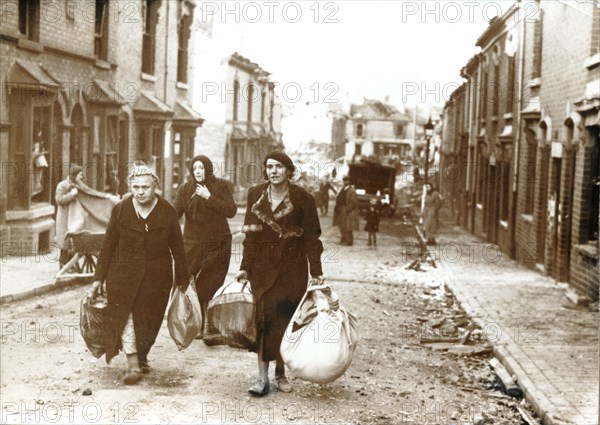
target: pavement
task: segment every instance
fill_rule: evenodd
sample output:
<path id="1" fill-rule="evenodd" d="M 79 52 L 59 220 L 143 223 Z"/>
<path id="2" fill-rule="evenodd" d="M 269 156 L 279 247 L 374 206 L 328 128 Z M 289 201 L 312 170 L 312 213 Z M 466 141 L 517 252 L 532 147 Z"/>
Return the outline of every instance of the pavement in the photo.
<path id="1" fill-rule="evenodd" d="M 451 289 L 463 309 L 475 320 L 494 347 L 494 354 L 515 379 L 544 425 L 598 425 L 599 376 L 598 351 L 599 312 L 572 306 L 565 296 L 566 287 L 509 259 L 493 245 L 484 243 L 463 229 L 453 224 L 451 217 L 442 215 L 443 226 L 437 245 L 428 247 L 430 255 L 438 260 L 444 273 L 447 286 Z M 58 270 L 57 252 L 42 256 L 0 258 L 0 304 L 36 296 L 50 290 L 76 284 L 77 282 L 56 282 L 54 276 Z M 327 247 L 324 255 L 335 254 L 351 247 Z M 235 244 L 240 241 L 239 226 L 237 222 L 232 228 Z M 375 267 L 377 252 L 373 251 L 373 264 L 368 260 L 361 267 Z M 240 266 L 232 260 L 231 271 Z"/>

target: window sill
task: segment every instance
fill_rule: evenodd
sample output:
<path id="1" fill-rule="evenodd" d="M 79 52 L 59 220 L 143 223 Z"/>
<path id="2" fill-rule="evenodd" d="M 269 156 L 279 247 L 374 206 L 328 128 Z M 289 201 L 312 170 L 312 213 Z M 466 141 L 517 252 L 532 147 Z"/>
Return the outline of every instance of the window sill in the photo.
<path id="1" fill-rule="evenodd" d="M 599 65 L 600 65 L 600 53 L 596 53 L 596 54 L 589 57 L 584 60 L 584 67 L 589 70 L 593 69 L 594 68 Z"/>
<path id="2" fill-rule="evenodd" d="M 599 260 L 599 255 L 597 246 L 595 241 L 591 241 L 590 243 L 584 244 L 574 245 L 574 250 L 580 255 L 589 259 L 597 261 Z"/>
<path id="3" fill-rule="evenodd" d="M 539 88 L 541 85 L 541 78 L 537 77 L 529 81 L 527 85 L 529 89 Z"/>
<path id="4" fill-rule="evenodd" d="M 533 223 L 533 215 L 531 214 L 521 214 L 521 217 L 522 221 L 529 223 Z"/>
<path id="5" fill-rule="evenodd" d="M 51 216 L 55 213 L 55 208 L 53 205 L 43 202 L 45 203 L 33 204 L 30 209 L 26 210 L 6 210 L 6 218 L 7 222 L 12 221 L 32 221 L 36 219 L 44 217 Z"/>
<path id="6" fill-rule="evenodd" d="M 20 37 L 17 43 L 18 48 L 24 49 L 25 50 L 29 50 L 34 52 L 41 53 L 45 50 L 42 44 L 38 42 L 27 39 L 21 38 Z"/>
<path id="7" fill-rule="evenodd" d="M 508 229 L 509 226 L 508 221 L 500 220 L 499 223 L 500 227 L 505 228 L 503 229 Z"/>
<path id="8" fill-rule="evenodd" d="M 141 78 L 142 80 L 152 82 L 156 82 L 156 76 L 148 74 L 142 72 L 141 74 Z"/>
<path id="9" fill-rule="evenodd" d="M 176 88 L 184 90 L 189 90 L 189 84 L 181 82 L 178 81 L 176 84 Z"/>
<path id="10" fill-rule="evenodd" d="M 106 70 L 110 70 L 111 68 L 111 67 L 110 63 L 100 59 L 96 59 L 95 62 L 95 67 Z"/>
<path id="11" fill-rule="evenodd" d="M 483 204 L 479 203 L 476 204 L 476 209 L 481 210 L 483 210 Z"/>

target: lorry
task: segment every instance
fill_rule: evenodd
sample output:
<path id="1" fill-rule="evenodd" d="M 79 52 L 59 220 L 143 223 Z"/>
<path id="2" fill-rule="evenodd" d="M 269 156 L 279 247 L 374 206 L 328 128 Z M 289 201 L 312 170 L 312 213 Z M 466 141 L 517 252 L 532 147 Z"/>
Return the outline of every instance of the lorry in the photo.
<path id="1" fill-rule="evenodd" d="M 353 163 L 349 165 L 349 171 L 350 183 L 355 187 L 360 210 L 361 214 L 368 210 L 371 199 L 376 199 L 381 203 L 383 216 L 393 216 L 396 208 L 395 184 L 396 168 L 373 162 L 362 161 L 357 163 Z"/>

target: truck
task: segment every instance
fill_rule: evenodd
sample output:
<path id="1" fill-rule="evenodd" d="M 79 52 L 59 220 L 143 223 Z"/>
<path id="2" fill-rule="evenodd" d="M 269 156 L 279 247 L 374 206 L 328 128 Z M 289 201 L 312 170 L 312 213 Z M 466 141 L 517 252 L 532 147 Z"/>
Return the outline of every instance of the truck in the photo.
<path id="1" fill-rule="evenodd" d="M 362 161 L 362 162 L 349 164 L 349 171 L 350 183 L 355 187 L 360 210 L 361 214 L 368 210 L 371 199 L 376 199 L 381 203 L 383 216 L 390 216 L 394 215 L 396 207 L 395 186 L 396 168 L 373 162 Z"/>

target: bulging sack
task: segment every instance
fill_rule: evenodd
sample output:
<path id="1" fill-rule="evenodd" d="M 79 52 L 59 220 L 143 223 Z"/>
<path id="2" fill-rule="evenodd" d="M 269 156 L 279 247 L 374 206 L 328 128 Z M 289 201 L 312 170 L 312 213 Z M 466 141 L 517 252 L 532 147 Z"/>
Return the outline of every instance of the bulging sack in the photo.
<path id="1" fill-rule="evenodd" d="M 220 338 L 220 342 L 224 343 L 231 347 L 235 348 L 250 349 L 254 346 L 256 338 L 256 330 L 254 316 L 255 306 L 249 282 L 241 283 L 235 280 L 222 286 L 217 292 L 208 305 L 208 330 L 213 329 L 219 332 Z"/>
<path id="2" fill-rule="evenodd" d="M 343 375 L 350 365 L 359 339 L 357 320 L 355 316 L 340 306 L 338 297 L 329 285 L 309 286 L 285 332 L 280 348 L 281 355 L 292 376 L 306 381 L 323 384 L 331 382 Z"/>
<path id="3" fill-rule="evenodd" d="M 102 297 L 92 298 L 90 294 L 86 294 L 80 304 L 80 330 L 87 347 L 92 354 L 97 358 L 101 357 L 106 352 L 104 341 L 102 336 L 103 332 L 102 326 L 105 319 L 107 303 L 106 298 Z"/>
<path id="4" fill-rule="evenodd" d="M 172 338 L 180 350 L 188 347 L 198 334 L 201 328 L 202 319 L 199 301 L 193 284 L 190 284 L 185 292 L 177 287 L 172 287 L 167 310 L 167 327 Z"/>

